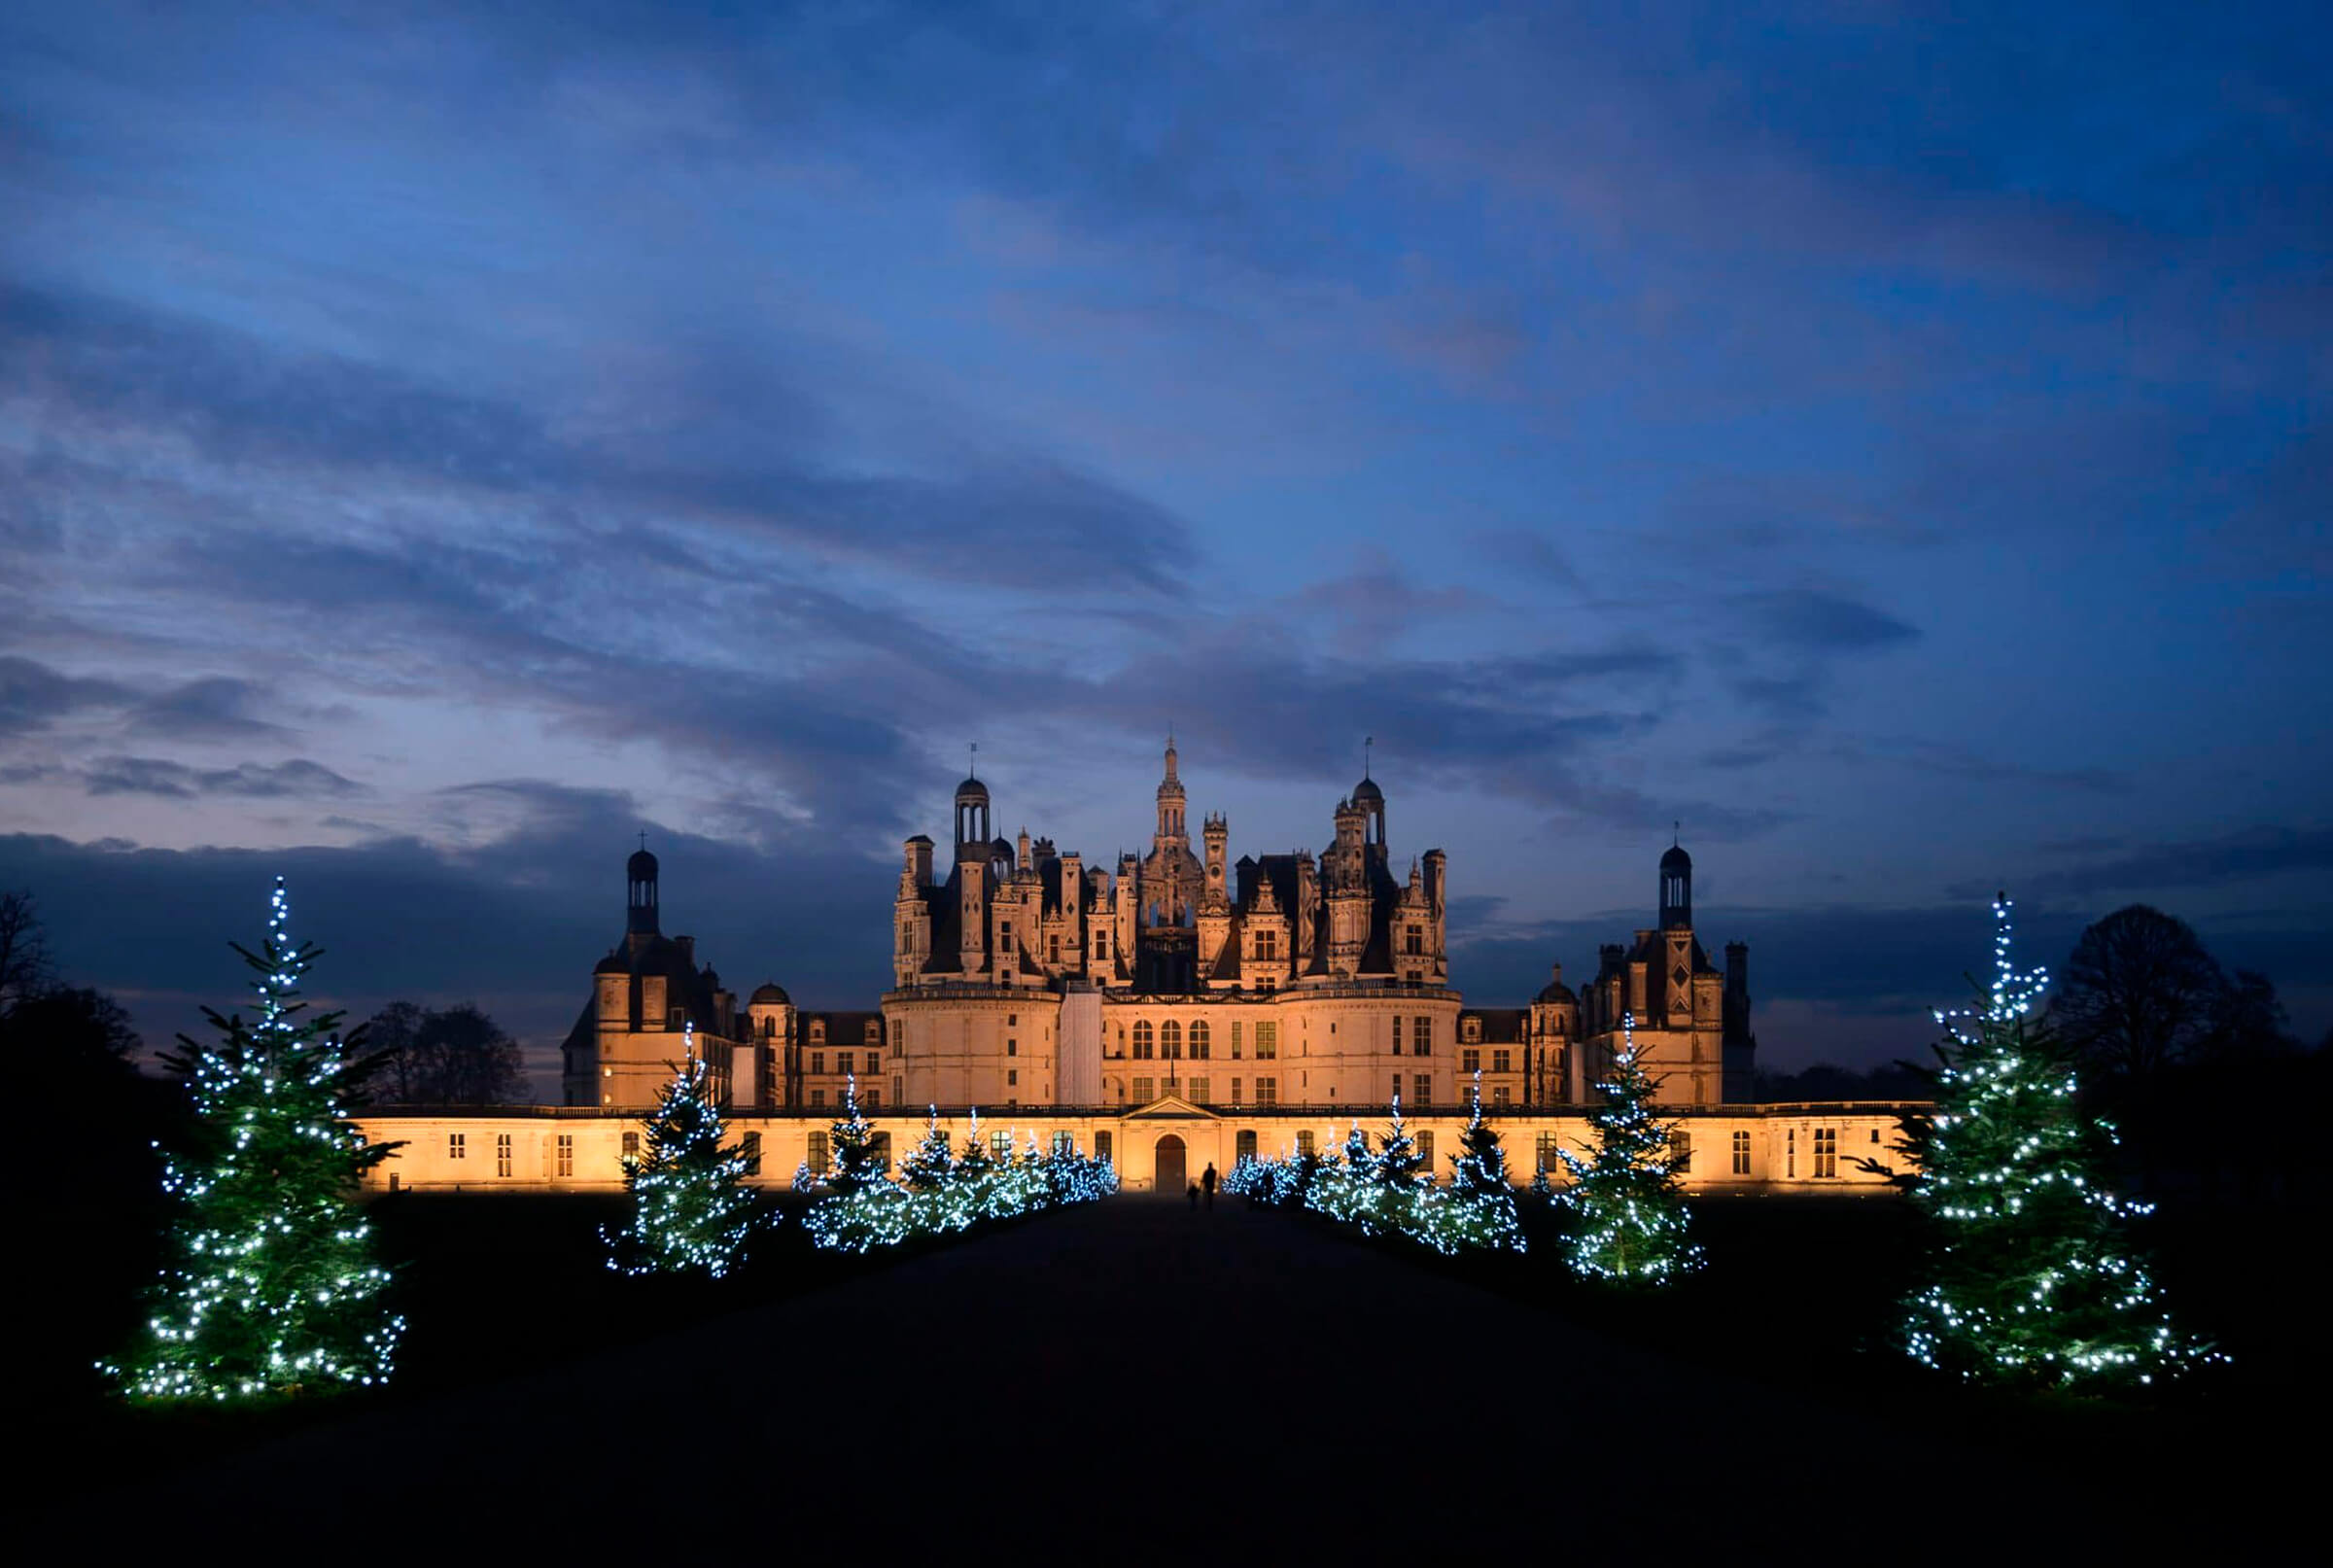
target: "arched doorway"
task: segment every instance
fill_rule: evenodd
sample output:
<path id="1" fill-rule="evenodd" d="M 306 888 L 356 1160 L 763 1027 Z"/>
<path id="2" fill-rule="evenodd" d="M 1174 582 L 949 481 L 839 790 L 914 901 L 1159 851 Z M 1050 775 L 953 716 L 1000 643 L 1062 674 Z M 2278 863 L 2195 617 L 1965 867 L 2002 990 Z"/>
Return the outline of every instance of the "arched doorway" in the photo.
<path id="1" fill-rule="evenodd" d="M 1186 1150 L 1182 1139 L 1177 1135 L 1169 1133 L 1159 1139 L 1154 1151 L 1154 1191 L 1165 1195 L 1181 1196 L 1186 1186 Z"/>

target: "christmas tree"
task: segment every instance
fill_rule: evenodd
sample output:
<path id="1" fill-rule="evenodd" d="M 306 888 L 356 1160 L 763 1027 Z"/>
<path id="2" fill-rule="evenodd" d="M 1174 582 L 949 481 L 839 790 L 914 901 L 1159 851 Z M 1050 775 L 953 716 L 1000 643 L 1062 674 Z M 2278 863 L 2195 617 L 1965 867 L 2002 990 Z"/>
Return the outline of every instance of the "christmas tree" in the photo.
<path id="1" fill-rule="evenodd" d="M 1912 1200 L 1932 1223 L 1929 1282 L 1906 1303 L 1903 1342 L 1915 1359 L 1971 1379 L 2091 1388 L 2147 1383 L 2218 1356 L 2175 1329 L 2144 1261 L 2128 1242 L 2129 1224 L 2151 1207 L 2117 1198 L 2100 1182 L 2113 1135 L 2110 1126 L 2077 1111 L 2072 1055 L 2032 1008 L 2047 978 L 2042 970 L 2020 974 L 2011 963 L 2010 903 L 2003 893 L 1995 902 L 1995 977 L 1979 1007 L 1935 1015 L 1945 1029 L 1933 1114 L 1914 1130 Z"/>
<path id="2" fill-rule="evenodd" d="M 901 1176 L 909 1187 L 920 1193 L 935 1193 L 946 1187 L 955 1164 L 950 1138 L 937 1123 L 936 1105 L 929 1108 L 926 1133 L 901 1162 Z"/>
<path id="3" fill-rule="evenodd" d="M 722 1145 L 723 1121 L 713 1098 L 707 1063 L 693 1051 L 693 1022 L 684 1034 L 684 1054 L 654 1113 L 644 1120 L 644 1153 L 625 1161 L 626 1187 L 633 1203 L 633 1219 L 621 1232 L 601 1231 L 609 1249 L 609 1268 L 633 1275 L 700 1272 L 718 1278 L 743 1260 L 747 1242 L 758 1223 L 752 1196 L 743 1183 L 748 1161 L 740 1145 Z"/>
<path id="4" fill-rule="evenodd" d="M 321 950 L 290 941 L 288 894 L 279 877 L 273 890 L 266 937 L 257 954 L 234 946 L 257 975 L 258 1021 L 203 1010 L 223 1038 L 209 1045 L 182 1035 L 179 1058 L 207 1146 L 199 1158 L 165 1157 L 164 1185 L 178 1206 L 148 1341 L 124 1365 L 100 1365 L 127 1393 L 144 1398 L 219 1400 L 379 1384 L 387 1379 L 404 1323 L 381 1302 L 390 1275 L 373 1261 L 369 1225 L 353 1202 L 362 1173 L 389 1155 L 390 1146 L 370 1143 L 348 1119 L 340 1098 L 351 1080 L 334 1012 L 304 1016 L 299 982 Z"/>
<path id="5" fill-rule="evenodd" d="M 1495 1195 L 1513 1199 L 1505 1154 L 1499 1135 L 1490 1128 L 1482 1113 L 1478 1070 L 1470 1121 L 1461 1135 L 1459 1152 L 1451 1156 L 1453 1167 L 1452 1186 L 1456 1191 L 1474 1195 Z"/>
<path id="6" fill-rule="evenodd" d="M 1370 1170 L 1371 1178 L 1382 1186 L 1405 1188 L 1417 1185 L 1424 1159 L 1414 1140 L 1407 1132 L 1398 1093 L 1391 1098 L 1389 1130 L 1382 1137 Z"/>
<path id="7" fill-rule="evenodd" d="M 1633 1012 L 1623 1014 L 1623 1043 L 1599 1090 L 1605 1098 L 1589 1114 L 1598 1141 L 1587 1161 L 1561 1150 L 1558 1155 L 1575 1180 L 1559 1197 L 1570 1214 L 1565 1242 L 1570 1268 L 1582 1277 L 1630 1284 L 1665 1284 L 1701 1266 L 1701 1251 L 1689 1236 L 1689 1213 L 1675 1173 L 1670 1128 L 1654 1116 L 1652 1101 L 1657 1083 L 1645 1069 L 1633 1043 Z"/>
<path id="8" fill-rule="evenodd" d="M 847 1197 L 876 1186 L 892 1186 L 885 1168 L 885 1155 L 876 1145 L 874 1129 L 864 1116 L 855 1094 L 855 1074 L 847 1075 L 842 1117 L 830 1124 L 830 1164 L 828 1171 L 817 1173 L 832 1194 Z"/>

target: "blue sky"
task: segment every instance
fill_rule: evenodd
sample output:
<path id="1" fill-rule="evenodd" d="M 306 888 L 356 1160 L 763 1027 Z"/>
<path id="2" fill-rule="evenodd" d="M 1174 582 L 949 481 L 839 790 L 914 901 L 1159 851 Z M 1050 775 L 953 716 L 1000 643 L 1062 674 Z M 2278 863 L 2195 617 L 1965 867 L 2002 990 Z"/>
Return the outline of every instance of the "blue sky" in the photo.
<path id="1" fill-rule="evenodd" d="M 120 990 L 157 1037 L 236 982 L 220 942 L 258 929 L 267 876 L 289 868 L 350 1002 L 475 997 L 538 1045 L 561 1030 L 619 919 L 619 860 L 642 828 L 667 857 L 666 910 L 736 982 L 777 977 L 807 1002 L 866 1006 L 884 982 L 896 840 L 937 828 L 975 739 L 1002 819 L 1101 858 L 1146 840 L 1163 732 L 1176 728 L 1195 808 L 1230 814 L 1235 854 L 1320 846 L 1372 734 L 1397 854 L 1449 851 L 1468 994 L 1512 1002 L 1650 918 L 1655 858 L 1682 819 L 1707 937 L 1749 940 L 1766 1060 L 1876 1062 L 1916 1050 L 1985 952 L 1987 892 L 2019 892 L 2037 958 L 2057 962 L 2086 921 L 2139 899 L 2187 917 L 2225 962 L 2267 969 L 2312 1036 L 2333 1022 L 2326 408 L 2333 305 L 2333 73 L 2315 8 L 1785 8 L 941 7 L 127 8 L 32 5 L 0 23 L 0 882 L 35 890 L 75 977 Z"/>

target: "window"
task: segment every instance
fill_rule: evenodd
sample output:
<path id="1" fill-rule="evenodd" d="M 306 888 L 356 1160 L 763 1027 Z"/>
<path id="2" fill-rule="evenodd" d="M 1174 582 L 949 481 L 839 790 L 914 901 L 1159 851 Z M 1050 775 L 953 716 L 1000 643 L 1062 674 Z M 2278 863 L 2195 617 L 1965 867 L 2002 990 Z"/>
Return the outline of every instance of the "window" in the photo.
<path id="1" fill-rule="evenodd" d="M 999 927 L 999 948 L 1001 952 L 1008 953 L 1012 951 L 1013 943 L 1012 925 L 1010 922 L 1002 922 Z"/>
<path id="2" fill-rule="evenodd" d="M 1814 1176 L 1818 1178 L 1834 1178 L 1837 1173 L 1837 1130 L 1833 1128 L 1816 1129 L 1813 1134 Z"/>
<path id="3" fill-rule="evenodd" d="M 893 1103 L 904 1103 L 904 1081 L 903 1076 L 895 1075 L 890 1080 L 890 1096 Z M 870 1092 L 870 1104 L 876 1103 Z"/>
<path id="4" fill-rule="evenodd" d="M 879 1089 L 870 1087 L 864 1097 L 865 1107 L 870 1110 L 881 1108 L 883 1101 L 883 1097 Z"/>
<path id="5" fill-rule="evenodd" d="M 1786 1179 L 1795 1179 L 1796 1129 L 1786 1130 Z"/>
<path id="6" fill-rule="evenodd" d="M 1277 954 L 1276 931 L 1269 928 L 1258 930 L 1255 935 L 1255 956 L 1259 961 L 1276 961 Z"/>
<path id="7" fill-rule="evenodd" d="M 1048 937 L 1048 962 L 1057 965 L 1061 962 L 1061 936 L 1057 933 L 1051 933 Z"/>
<path id="8" fill-rule="evenodd" d="M 879 1046 L 882 1040 L 882 1025 L 879 1019 L 870 1019 L 865 1022 L 862 1033 L 862 1042 L 871 1047 Z M 871 1054 L 869 1061 L 871 1066 L 875 1059 Z"/>
<path id="9" fill-rule="evenodd" d="M 810 1027 L 810 1038 L 814 1044 L 824 1044 L 826 1024 L 823 1019 L 813 1020 Z"/>
<path id="10" fill-rule="evenodd" d="M 1503 1073 L 1513 1071 L 1513 1054 L 1511 1049 L 1494 1049 L 1492 1053 L 1492 1070 Z"/>
<path id="11" fill-rule="evenodd" d="M 809 1171 L 816 1177 L 823 1178 L 830 1169 L 830 1159 L 827 1133 L 822 1131 L 813 1131 L 808 1135 L 808 1149 L 806 1163 Z"/>
<path id="12" fill-rule="evenodd" d="M 555 1137 L 555 1175 L 562 1178 L 572 1177 L 574 1173 L 574 1134 L 561 1133 Z"/>
<path id="13" fill-rule="evenodd" d="M 1421 1171 L 1429 1180 L 1433 1177 L 1435 1169 L 1435 1148 L 1434 1133 L 1430 1131 L 1422 1131 L 1415 1135 L 1415 1144 L 1421 1159 Z"/>
<path id="14" fill-rule="evenodd" d="M 1134 1060 L 1147 1061 L 1154 1058 L 1154 1033 L 1152 1025 L 1146 1021 L 1139 1021 L 1134 1025 L 1132 1034 L 1132 1056 Z"/>
<path id="15" fill-rule="evenodd" d="M 838 1052 L 836 1071 L 840 1074 L 853 1074 L 855 1070 L 855 1060 L 853 1052 Z"/>
<path id="16" fill-rule="evenodd" d="M 811 1054 L 809 1071 L 815 1074 L 823 1074 L 825 1070 L 825 1052 L 819 1051 Z"/>
<path id="17" fill-rule="evenodd" d="M 1006 1042 L 1006 1049 L 1005 1053 L 1008 1058 L 1017 1056 L 1017 1039 L 1008 1038 Z"/>
<path id="18" fill-rule="evenodd" d="M 1235 1159 L 1254 1161 L 1258 1156 L 1258 1135 L 1254 1130 L 1241 1130 L 1236 1133 L 1235 1146 Z"/>
<path id="19" fill-rule="evenodd" d="M 686 1028 L 687 1020 L 684 1008 L 675 1007 L 669 1010 L 668 1019 L 668 1028 L 677 1031 L 682 1030 Z"/>
<path id="20" fill-rule="evenodd" d="M 889 1040 L 890 1054 L 895 1057 L 904 1055 L 904 1022 L 894 1020 L 889 1023 Z"/>
<path id="21" fill-rule="evenodd" d="M 873 1167 L 888 1175 L 891 1168 L 891 1137 L 888 1132 L 876 1132 L 869 1134 L 868 1146 Z"/>
<path id="22" fill-rule="evenodd" d="M 1277 1029 L 1276 1022 L 1258 1022 L 1255 1027 L 1255 1058 L 1260 1061 L 1276 1059 L 1276 1047 Z"/>
<path id="23" fill-rule="evenodd" d="M 448 1160 L 461 1160 L 466 1158 L 466 1134 L 462 1132 L 453 1132 L 448 1134 Z"/>
<path id="24" fill-rule="evenodd" d="M 1053 1154 L 1058 1157 L 1068 1157 L 1075 1153 L 1074 1133 L 1067 1131 L 1056 1131 L 1052 1135 L 1051 1146 Z"/>
<path id="25" fill-rule="evenodd" d="M 1432 1079 L 1430 1074 L 1415 1074 L 1412 1078 L 1412 1102 L 1414 1106 L 1422 1108 L 1430 1105 L 1432 1100 L 1431 1087 Z"/>
<path id="26" fill-rule="evenodd" d="M 1012 1154 L 1012 1133 L 1009 1130 L 992 1131 L 991 1134 L 991 1156 L 999 1161 L 1009 1160 Z"/>
<path id="27" fill-rule="evenodd" d="M 1691 1137 L 1689 1132 L 1680 1130 L 1672 1132 L 1669 1141 L 1672 1170 L 1683 1173 L 1689 1170 L 1691 1156 Z"/>
<path id="28" fill-rule="evenodd" d="M 1432 1022 L 1430 1018 L 1421 1016 L 1412 1019 L 1412 1051 L 1414 1055 L 1423 1056 L 1430 1055 L 1432 1040 Z"/>
<path id="29" fill-rule="evenodd" d="M 1468 1016 L 1461 1020 L 1461 1041 L 1467 1043 L 1475 1043 L 1480 1040 L 1481 1020 L 1478 1017 Z"/>
<path id="30" fill-rule="evenodd" d="M 1405 955 L 1410 956 L 1422 956 L 1422 934 L 1419 927 L 1412 925 L 1407 928 L 1405 939 Z"/>
<path id="31" fill-rule="evenodd" d="M 1209 1060 L 1211 1050 L 1211 1038 L 1209 1027 L 1203 1020 L 1194 1022 L 1189 1028 L 1189 1054 L 1192 1060 Z"/>
<path id="32" fill-rule="evenodd" d="M 1512 1092 L 1510 1086 L 1500 1085 L 1493 1088 L 1491 1103 L 1495 1107 L 1509 1107 L 1512 1103 Z"/>
<path id="33" fill-rule="evenodd" d="M 1296 1135 L 1296 1146 L 1300 1157 L 1313 1155 L 1316 1151 L 1314 1133 L 1309 1130 L 1300 1130 Z"/>
<path id="34" fill-rule="evenodd" d="M 497 1134 L 496 1150 L 497 1175 L 501 1177 L 509 1177 L 513 1172 L 512 1139 L 510 1133 Z"/>
<path id="35" fill-rule="evenodd" d="M 1241 1097 L 1242 1081 L 1239 1077 L 1235 1077 L 1230 1080 L 1230 1103 L 1236 1105 L 1243 1103 Z"/>
<path id="36" fill-rule="evenodd" d="M 765 1017 L 762 1021 L 761 1035 L 765 1038 L 775 1038 L 777 1022 L 776 1017 Z"/>
<path id="37" fill-rule="evenodd" d="M 1211 1080 L 1203 1077 L 1196 1077 L 1188 1080 L 1188 1093 L 1187 1098 L 1196 1103 L 1206 1103 L 1210 1100 Z"/>
<path id="38" fill-rule="evenodd" d="M 1537 1134 L 1535 1153 L 1535 1171 L 1550 1175 L 1560 1172 L 1562 1167 L 1558 1152 L 1560 1145 L 1560 1135 L 1550 1132 L 1542 1132 Z"/>
<path id="39" fill-rule="evenodd" d="M 1137 1076 L 1132 1079 L 1132 1100 L 1138 1104 L 1146 1104 L 1156 1098 L 1155 1091 L 1155 1079 L 1147 1076 Z"/>
<path id="40" fill-rule="evenodd" d="M 1738 1176 L 1748 1176 L 1751 1170 L 1751 1133 L 1745 1130 L 1736 1130 L 1731 1135 L 1731 1173 Z"/>
<path id="41" fill-rule="evenodd" d="M 1481 1068 L 1481 1051 L 1478 1048 L 1461 1048 L 1461 1070 L 1469 1074 L 1479 1072 Z"/>
<path id="42" fill-rule="evenodd" d="M 1113 1153 L 1113 1134 L 1107 1131 L 1098 1131 L 1094 1133 L 1096 1158 L 1106 1164 L 1111 1161 Z"/>
<path id="43" fill-rule="evenodd" d="M 743 1135 L 740 1151 L 744 1162 L 744 1173 L 749 1176 L 759 1176 L 761 1172 L 762 1151 L 762 1134 L 757 1132 L 749 1132 Z"/>
<path id="44" fill-rule="evenodd" d="M 638 1160 L 640 1152 L 640 1134 L 637 1130 L 625 1132 L 622 1135 L 621 1146 L 621 1159 L 627 1163 Z"/>
<path id="45" fill-rule="evenodd" d="M 1230 1024 L 1230 1053 L 1233 1060 L 1239 1060 L 1241 1056 L 1242 1034 L 1242 1024 L 1236 1020 Z"/>
<path id="46" fill-rule="evenodd" d="M 1007 1084 L 1011 1087 L 1018 1087 L 1018 1075 L 1017 1068 L 1014 1069 L 1008 1069 L 1007 1078 Z"/>
<path id="47" fill-rule="evenodd" d="M 1391 1054 L 1398 1056 L 1402 1054 L 1404 1034 L 1402 1018 L 1397 1014 L 1392 1021 L 1392 1031 Z"/>
<path id="48" fill-rule="evenodd" d="M 1017 1013 L 1008 1013 L 1007 1020 L 1008 1028 L 1017 1028 L 1018 1020 Z"/>
<path id="49" fill-rule="evenodd" d="M 822 1108 L 826 1104 L 825 1093 L 824 1089 L 812 1089 L 810 1093 L 809 1102 L 812 1107 Z"/>
<path id="50" fill-rule="evenodd" d="M 1276 1104 L 1276 1077 L 1258 1077 L 1255 1081 L 1254 1091 L 1255 1104 L 1260 1107 L 1270 1107 Z"/>
<path id="51" fill-rule="evenodd" d="M 1169 1020 L 1163 1024 L 1160 1030 L 1160 1052 L 1162 1057 L 1168 1060 L 1179 1059 L 1181 1055 L 1182 1031 L 1180 1022 Z"/>

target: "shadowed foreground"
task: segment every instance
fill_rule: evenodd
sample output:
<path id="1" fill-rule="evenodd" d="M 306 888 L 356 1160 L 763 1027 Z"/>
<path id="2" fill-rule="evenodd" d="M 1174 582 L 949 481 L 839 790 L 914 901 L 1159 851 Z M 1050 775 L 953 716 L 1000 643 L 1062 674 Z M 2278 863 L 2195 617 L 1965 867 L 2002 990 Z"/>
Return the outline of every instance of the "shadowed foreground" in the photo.
<path id="1" fill-rule="evenodd" d="M 2020 1456 L 1908 1437 L 1899 1413 L 1758 1381 L 1756 1345 L 1743 1344 L 1738 1376 L 1671 1360 L 1297 1215 L 1127 1198 L 1039 1218 L 814 1292 L 501 1383 L 377 1409 L 89 1501 L 74 1513 L 111 1535 L 153 1527 L 178 1543 L 253 1530 L 287 1547 L 309 1527 L 339 1528 L 378 1547 L 522 1533 L 604 1545 L 660 1535 L 683 1556 L 728 1545 L 793 1553 L 816 1543 L 857 1544 L 871 1561 L 1001 1556 L 1251 1561 L 1268 1551 L 1343 1556 L 1400 1547 L 1448 1554 L 1466 1540 L 1551 1551 L 1656 1540 L 1927 1558 L 1946 1545 L 1906 1521 L 1940 1505 L 1978 1531 L 2021 1517 L 2012 1537 L 2159 1534 L 2158 1499 L 2090 1475 L 2081 1455 Z M 561 1310 L 546 1299 L 513 1305 L 528 1316 Z"/>

